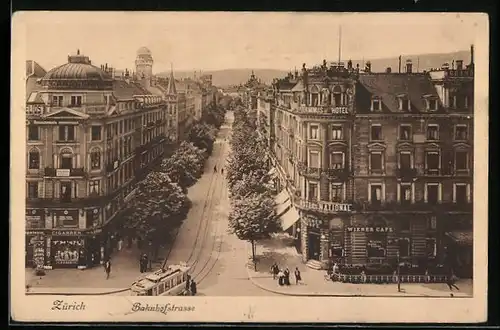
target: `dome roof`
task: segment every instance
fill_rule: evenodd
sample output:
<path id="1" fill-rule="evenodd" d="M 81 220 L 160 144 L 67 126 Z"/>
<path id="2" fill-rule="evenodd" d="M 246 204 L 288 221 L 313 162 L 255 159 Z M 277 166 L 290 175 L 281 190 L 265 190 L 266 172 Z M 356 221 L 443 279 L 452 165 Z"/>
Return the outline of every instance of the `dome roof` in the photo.
<path id="1" fill-rule="evenodd" d="M 68 63 L 64 64 L 53 69 L 46 73 L 41 82 L 49 80 L 74 80 L 97 81 L 109 81 L 113 78 L 107 73 L 92 64 L 88 57 L 78 54 L 77 56 L 68 56 Z"/>
<path id="2" fill-rule="evenodd" d="M 139 48 L 137 52 L 137 56 L 147 55 L 150 56 L 152 55 L 150 50 L 146 47 L 142 47 L 140 48 Z"/>

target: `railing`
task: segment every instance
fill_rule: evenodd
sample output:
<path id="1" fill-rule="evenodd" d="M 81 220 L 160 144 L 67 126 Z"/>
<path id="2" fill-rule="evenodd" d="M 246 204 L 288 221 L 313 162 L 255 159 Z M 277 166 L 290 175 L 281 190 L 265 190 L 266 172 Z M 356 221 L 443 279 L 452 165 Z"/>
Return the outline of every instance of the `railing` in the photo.
<path id="1" fill-rule="evenodd" d="M 26 198 L 26 205 L 33 207 L 48 207 L 53 205 L 63 207 L 63 206 L 96 205 L 101 205 L 107 200 L 109 196 L 87 196 L 89 197 L 71 198 Z"/>
<path id="2" fill-rule="evenodd" d="M 322 170 L 328 177 L 333 178 L 337 178 L 341 180 L 345 180 L 349 178 L 351 176 L 351 172 L 350 169 L 346 168 L 341 168 L 333 169 L 329 168 L 329 169 Z"/>
<path id="3" fill-rule="evenodd" d="M 84 168 L 59 169 L 54 168 L 50 167 L 46 167 L 44 170 L 44 176 L 49 177 L 82 177 L 86 176 L 86 172 Z"/>
<path id="4" fill-rule="evenodd" d="M 345 283 L 364 283 L 381 284 L 398 283 L 398 275 L 356 275 L 334 274 L 332 277 L 333 280 Z M 447 281 L 447 275 L 399 275 L 399 283 L 443 283 Z"/>
<path id="5" fill-rule="evenodd" d="M 119 169 L 120 164 L 120 160 L 117 159 L 117 160 L 112 161 L 106 164 L 106 169 L 107 173 L 108 173 L 115 171 L 118 167 Z"/>

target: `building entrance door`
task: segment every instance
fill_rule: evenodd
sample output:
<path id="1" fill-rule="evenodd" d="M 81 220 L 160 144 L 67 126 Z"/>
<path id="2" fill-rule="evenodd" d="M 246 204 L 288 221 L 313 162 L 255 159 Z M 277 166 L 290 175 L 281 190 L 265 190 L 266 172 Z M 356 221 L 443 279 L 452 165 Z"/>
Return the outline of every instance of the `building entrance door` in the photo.
<path id="1" fill-rule="evenodd" d="M 320 256 L 320 236 L 319 232 L 311 231 L 308 234 L 308 259 L 318 260 L 319 262 Z"/>

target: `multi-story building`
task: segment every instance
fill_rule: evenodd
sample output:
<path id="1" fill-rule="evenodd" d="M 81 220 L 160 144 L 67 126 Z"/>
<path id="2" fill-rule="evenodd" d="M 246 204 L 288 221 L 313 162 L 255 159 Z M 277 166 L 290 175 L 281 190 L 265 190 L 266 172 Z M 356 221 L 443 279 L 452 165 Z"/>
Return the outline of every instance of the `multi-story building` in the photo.
<path id="1" fill-rule="evenodd" d="M 92 65 L 90 58 L 79 53 L 68 57 L 68 62 L 49 71 L 37 81 L 36 88 L 27 81 L 28 94 L 26 110 L 27 139 L 26 162 L 26 260 L 28 264 L 33 261 L 33 250 L 39 254 L 35 258 L 47 268 L 64 266 L 83 267 L 99 264 L 110 253 L 114 228 L 119 225 L 115 220 L 127 201 L 133 194 L 136 182 L 141 179 L 162 156 L 165 150 L 169 116 L 163 100 L 149 92 L 138 83 L 131 80 L 127 71 L 120 80 L 113 79 L 109 71 Z"/>
<path id="2" fill-rule="evenodd" d="M 333 259 L 352 264 L 391 263 L 398 258 L 413 264 L 428 262 L 462 264 L 462 274 L 471 275 L 472 255 L 473 83 L 473 54 L 470 64 L 466 68 L 459 59 L 452 68 L 447 63 L 440 69 L 427 72 L 414 72 L 411 61 L 407 61 L 405 72 L 391 72 L 390 68 L 381 73 L 372 72 L 369 61 L 363 71 L 349 62 L 346 69 L 343 64 L 323 65 L 309 70 L 303 67 L 300 77 L 297 72 L 274 82 L 276 96 L 271 104 L 261 96 L 259 112 L 269 118 L 269 126 L 275 128 L 267 135 L 279 178 L 278 187 L 281 191 L 277 197 L 277 211 L 282 218 L 283 227 L 297 237 L 304 260 L 315 266 Z"/>

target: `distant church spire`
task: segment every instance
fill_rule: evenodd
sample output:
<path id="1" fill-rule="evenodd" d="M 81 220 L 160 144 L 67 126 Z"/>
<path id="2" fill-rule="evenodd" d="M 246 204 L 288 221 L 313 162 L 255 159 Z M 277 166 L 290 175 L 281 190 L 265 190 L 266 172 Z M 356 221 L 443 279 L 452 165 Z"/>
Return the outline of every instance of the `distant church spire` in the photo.
<path id="1" fill-rule="evenodd" d="M 171 95 L 173 95 L 177 94 L 176 91 L 175 80 L 173 72 L 173 66 L 171 62 L 171 70 L 168 84 L 167 93 Z"/>

